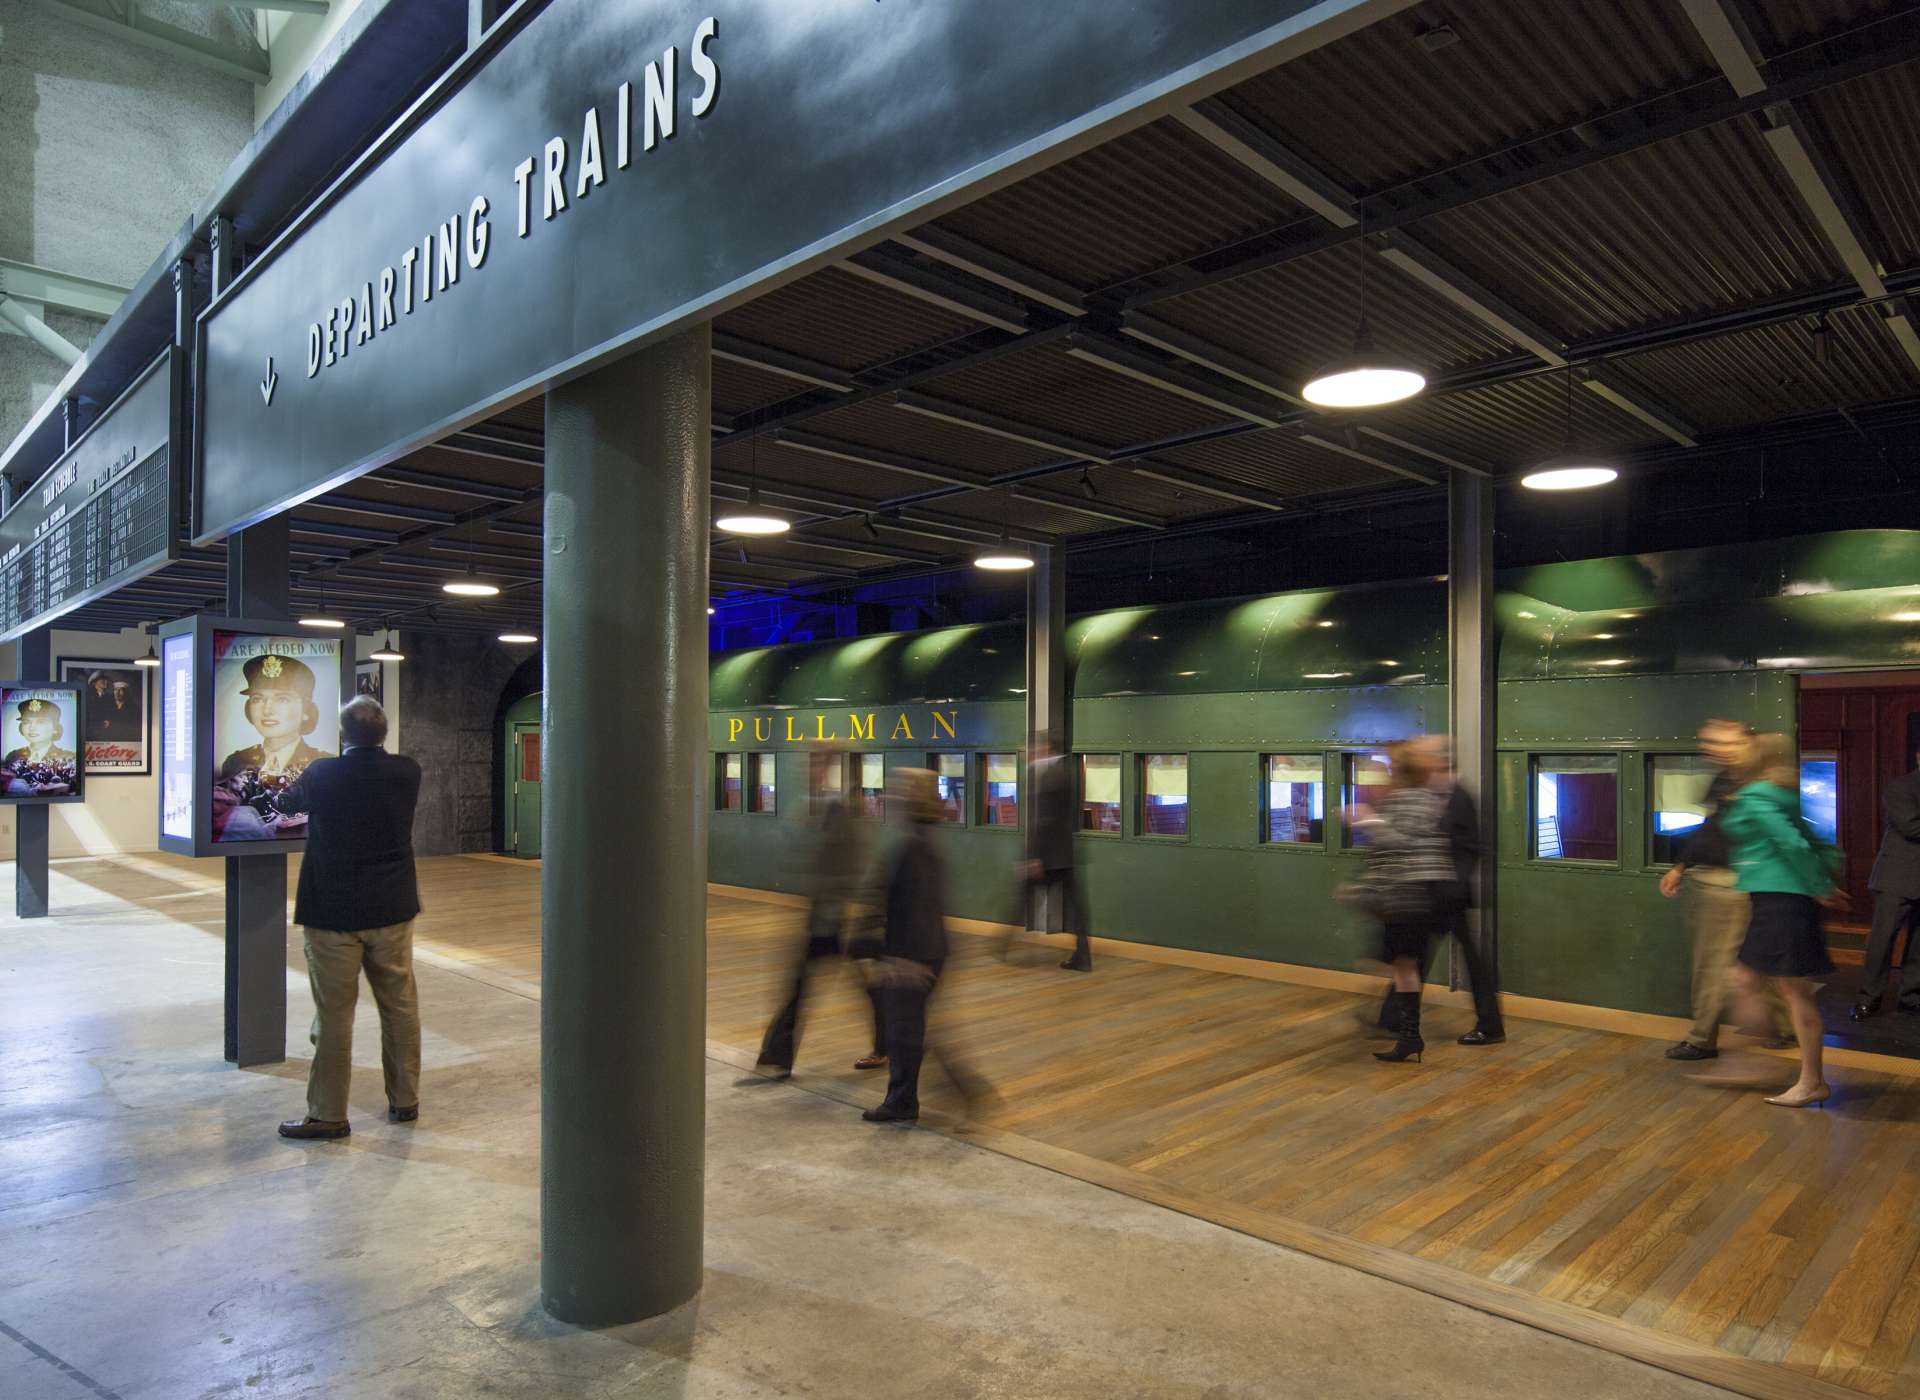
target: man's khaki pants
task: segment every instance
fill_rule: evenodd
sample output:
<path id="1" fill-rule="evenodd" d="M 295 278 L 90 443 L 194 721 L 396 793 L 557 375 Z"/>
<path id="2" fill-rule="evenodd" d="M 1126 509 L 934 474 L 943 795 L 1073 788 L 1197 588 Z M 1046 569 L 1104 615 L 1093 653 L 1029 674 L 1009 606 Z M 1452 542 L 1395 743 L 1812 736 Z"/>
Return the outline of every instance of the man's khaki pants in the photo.
<path id="1" fill-rule="evenodd" d="M 1700 1049 L 1716 1049 L 1720 1026 L 1734 1006 L 1731 974 L 1750 919 L 1750 896 L 1736 889 L 1732 870 L 1692 868 L 1687 872 L 1694 930 L 1692 985 L 1694 1020 L 1686 1040 Z M 1780 1034 L 1791 1034 L 1790 1022 L 1777 990 L 1769 979 L 1763 985 L 1770 1021 Z"/>
<path id="2" fill-rule="evenodd" d="M 404 1108 L 417 1107 L 420 1060 L 420 1025 L 412 949 L 412 921 L 349 933 L 304 927 L 305 952 L 315 1013 L 310 1035 L 315 1048 L 309 1077 L 308 1116 L 328 1122 L 347 1121 L 353 1027 L 360 972 L 364 969 L 379 1011 L 386 1095 L 391 1106 Z"/>

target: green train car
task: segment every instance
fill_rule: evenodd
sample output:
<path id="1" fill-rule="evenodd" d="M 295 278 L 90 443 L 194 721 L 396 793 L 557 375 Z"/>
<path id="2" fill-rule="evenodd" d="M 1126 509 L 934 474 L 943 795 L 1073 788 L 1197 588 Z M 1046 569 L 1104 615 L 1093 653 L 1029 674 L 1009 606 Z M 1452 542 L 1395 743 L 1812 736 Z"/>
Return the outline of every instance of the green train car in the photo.
<path id="1" fill-rule="evenodd" d="M 1802 688 L 1829 674 L 1863 670 L 1897 689 L 1920 662 L 1920 531 L 1851 531 L 1754 545 L 1564 563 L 1503 574 L 1498 599 L 1498 936 L 1504 989 L 1524 995 L 1668 1015 L 1687 1011 L 1690 943 L 1683 909 L 1656 889 L 1705 782 L 1691 751 L 1699 721 L 1713 714 L 1796 733 Z M 1364 857 L 1341 820 L 1346 802 L 1385 777 L 1380 745 L 1446 724 L 1445 584 L 1423 581 L 1115 610 L 1073 618 L 1066 638 L 1084 875 L 1093 932 L 1104 937 L 1315 967 L 1350 969 L 1367 939 L 1332 896 Z M 942 775 L 955 916 L 1010 919 L 1019 839 L 1024 650 L 1020 625 L 998 623 L 716 654 L 711 669 L 710 880 L 779 891 L 804 889 L 810 794 L 841 790 L 883 831 L 885 773 L 895 766 L 930 766 Z M 1810 761 L 1807 795 L 1829 826 L 1833 762 Z M 1834 832 L 1845 845 L 1878 840 L 1872 817 Z"/>

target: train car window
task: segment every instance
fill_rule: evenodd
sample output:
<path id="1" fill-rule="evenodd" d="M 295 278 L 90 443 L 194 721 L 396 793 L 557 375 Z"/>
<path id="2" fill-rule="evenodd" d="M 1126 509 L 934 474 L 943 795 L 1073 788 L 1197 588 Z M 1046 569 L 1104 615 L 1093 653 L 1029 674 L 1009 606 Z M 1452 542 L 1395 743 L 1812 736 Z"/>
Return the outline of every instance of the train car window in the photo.
<path id="1" fill-rule="evenodd" d="M 885 761 L 883 753 L 865 753 L 849 756 L 850 770 L 854 777 L 854 815 L 876 819 L 884 817 Z"/>
<path id="2" fill-rule="evenodd" d="M 844 798 L 846 788 L 846 755 L 835 752 L 814 752 L 809 755 L 809 771 L 810 791 L 823 811 L 827 803 Z"/>
<path id="3" fill-rule="evenodd" d="M 716 805 L 719 810 L 740 811 L 743 806 L 743 778 L 744 756 L 739 753 L 724 753 L 716 756 Z"/>
<path id="4" fill-rule="evenodd" d="M 1369 844 L 1366 832 L 1354 829 L 1354 820 L 1368 815 L 1386 791 L 1391 772 L 1390 758 L 1383 750 L 1344 755 L 1343 804 L 1352 815 L 1346 824 L 1345 843 L 1349 848 L 1360 848 Z"/>
<path id="5" fill-rule="evenodd" d="M 1534 858 L 1545 860 L 1612 861 L 1618 860 L 1618 757 L 1610 755 L 1541 755 L 1534 758 Z"/>
<path id="6" fill-rule="evenodd" d="M 1649 864 L 1677 864 L 1688 838 L 1707 820 L 1706 794 L 1718 769 L 1701 755 L 1650 755 L 1649 759 L 1648 802 Z"/>
<path id="7" fill-rule="evenodd" d="M 1142 836 L 1188 836 L 1188 762 L 1186 754 L 1150 754 L 1141 756 Z"/>
<path id="8" fill-rule="evenodd" d="M 1294 755 L 1268 754 L 1264 759 L 1263 806 L 1263 841 L 1285 844 L 1321 844 L 1324 838 L 1324 768 L 1320 755 Z"/>
<path id="9" fill-rule="evenodd" d="M 1803 753 L 1800 762 L 1800 790 L 1802 815 L 1817 836 L 1828 844 L 1838 844 L 1837 818 L 1838 814 L 1838 774 L 1837 755 L 1831 751 Z"/>
<path id="10" fill-rule="evenodd" d="M 749 793 L 749 811 L 770 814 L 776 811 L 776 755 L 771 752 L 751 753 L 752 783 Z"/>
<path id="11" fill-rule="evenodd" d="M 966 808 L 966 777 L 967 755 L 958 753 L 929 754 L 929 765 L 935 773 L 937 796 L 941 809 L 941 820 L 964 825 Z"/>
<path id="12" fill-rule="evenodd" d="M 1121 762 L 1119 754 L 1088 753 L 1077 755 L 1080 771 L 1080 830 L 1118 836 L 1121 831 Z"/>
<path id="13" fill-rule="evenodd" d="M 981 756 L 984 796 L 981 818 L 983 825 L 1010 827 L 1018 825 L 1018 756 L 1013 753 L 990 753 Z"/>

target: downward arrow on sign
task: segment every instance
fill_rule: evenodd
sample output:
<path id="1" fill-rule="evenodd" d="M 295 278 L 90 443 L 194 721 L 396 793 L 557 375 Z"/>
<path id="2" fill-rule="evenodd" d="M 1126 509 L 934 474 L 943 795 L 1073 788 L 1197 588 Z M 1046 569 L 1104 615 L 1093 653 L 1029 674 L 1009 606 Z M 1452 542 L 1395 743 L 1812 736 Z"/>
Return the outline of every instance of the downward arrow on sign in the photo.
<path id="1" fill-rule="evenodd" d="M 270 407 L 277 384 L 278 377 L 273 367 L 273 359 L 269 356 L 267 376 L 261 380 L 259 385 L 265 404 Z"/>

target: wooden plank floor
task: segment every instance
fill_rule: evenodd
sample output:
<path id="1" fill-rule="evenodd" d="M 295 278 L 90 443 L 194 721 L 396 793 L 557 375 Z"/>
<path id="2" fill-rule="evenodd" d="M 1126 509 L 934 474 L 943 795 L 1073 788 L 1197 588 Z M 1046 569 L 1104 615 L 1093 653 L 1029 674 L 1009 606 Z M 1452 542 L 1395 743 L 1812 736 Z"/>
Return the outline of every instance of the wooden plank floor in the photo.
<path id="1" fill-rule="evenodd" d="M 1425 1064 L 1381 1066 L 1353 1022 L 1366 1000 L 1345 993 L 1107 956 L 1091 977 L 1057 971 L 1057 953 L 1020 947 L 1009 964 L 988 957 L 990 940 L 964 936 L 935 1014 L 935 1036 L 962 1050 L 1005 1100 L 966 1132 L 984 1145 L 1758 1396 L 1920 1395 L 1920 1083 L 1852 1069 L 1832 1071 L 1836 1097 L 1824 1111 L 1784 1111 L 1757 1095 L 1694 1085 L 1647 1038 L 1518 1021 L 1505 1048 L 1473 1051 L 1451 1044 L 1471 1016 L 1455 1009 L 1430 1013 Z M 487 974 L 538 982 L 538 868 L 452 858 L 424 863 L 423 948 Z M 717 894 L 709 900 L 709 1032 L 715 1055 L 750 1065 L 801 918 L 798 909 Z M 852 1104 L 877 1102 L 881 1076 L 851 1070 L 870 1033 L 866 1002 L 839 968 L 814 987 L 796 1083 Z M 61 874 L 218 931 L 217 866 L 159 857 L 60 863 Z M 922 1095 L 936 1127 L 958 1106 L 931 1070 Z"/>

